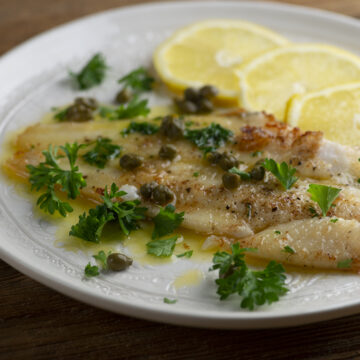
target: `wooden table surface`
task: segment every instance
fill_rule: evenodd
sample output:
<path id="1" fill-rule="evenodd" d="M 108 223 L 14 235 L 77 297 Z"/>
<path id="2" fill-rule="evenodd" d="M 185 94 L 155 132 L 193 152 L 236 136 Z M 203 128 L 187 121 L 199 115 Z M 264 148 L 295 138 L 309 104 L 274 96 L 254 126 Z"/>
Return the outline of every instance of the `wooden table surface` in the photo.
<path id="1" fill-rule="evenodd" d="M 85 305 L 49 289 L 18 272 L 0 260 L 0 360 L 29 359 L 280 359 L 360 359 L 360 315 L 301 327 L 276 330 L 246 331 L 221 331 L 185 328 L 155 323 L 117 315 Z M 145 1 L 114 0 L 0 0 L 0 55 L 8 50 L 34 35 L 60 24 L 88 14 L 107 9 Z M 360 18 L 360 0 L 291 0 L 286 2 L 331 10 Z"/>

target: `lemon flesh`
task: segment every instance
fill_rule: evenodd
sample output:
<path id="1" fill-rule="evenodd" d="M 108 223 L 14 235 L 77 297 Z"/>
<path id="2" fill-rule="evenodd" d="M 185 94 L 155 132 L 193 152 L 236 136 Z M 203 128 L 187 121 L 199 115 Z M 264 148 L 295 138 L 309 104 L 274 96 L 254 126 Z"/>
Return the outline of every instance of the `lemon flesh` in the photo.
<path id="1" fill-rule="evenodd" d="M 237 71 L 239 77 L 241 90 L 240 101 L 241 105 L 251 110 L 264 110 L 274 114 L 280 120 L 284 119 L 286 108 L 288 101 L 293 95 L 316 91 L 328 87 L 360 80 L 360 58 L 339 48 L 325 45 L 304 45 L 291 45 L 271 51 L 253 60 Z"/>
<path id="2" fill-rule="evenodd" d="M 237 100 L 239 88 L 238 80 L 234 72 L 234 67 L 266 51 L 287 43 L 285 38 L 263 27 L 242 21 L 222 20 L 212 20 L 197 23 L 179 30 L 156 50 L 154 57 L 154 65 L 161 79 L 173 89 L 180 91 L 187 87 L 199 87 L 206 84 L 210 84 L 216 86 L 220 92 L 221 98 Z"/>
<path id="3" fill-rule="evenodd" d="M 323 131 L 326 138 L 339 143 L 347 145 L 356 146 L 360 146 L 360 82 L 348 84 L 327 89 L 317 92 L 301 95 L 294 96 L 290 101 L 287 113 L 287 122 L 294 126 L 298 126 L 304 130 L 318 130 Z"/>

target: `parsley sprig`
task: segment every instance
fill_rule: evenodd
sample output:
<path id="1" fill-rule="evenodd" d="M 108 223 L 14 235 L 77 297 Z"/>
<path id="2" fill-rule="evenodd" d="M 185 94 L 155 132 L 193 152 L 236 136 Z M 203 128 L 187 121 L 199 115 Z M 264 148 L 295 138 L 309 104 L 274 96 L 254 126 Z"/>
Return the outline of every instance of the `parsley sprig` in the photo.
<path id="1" fill-rule="evenodd" d="M 122 136 L 125 137 L 130 134 L 135 133 L 139 133 L 145 135 L 150 135 L 154 134 L 158 132 L 160 127 L 158 125 L 150 123 L 151 122 L 138 122 L 132 121 L 129 125 L 128 127 L 121 131 Z"/>
<path id="2" fill-rule="evenodd" d="M 225 128 L 218 124 L 213 123 L 209 126 L 201 129 L 185 129 L 184 137 L 193 143 L 201 150 L 206 154 L 214 151 L 218 148 L 223 145 L 233 136 L 233 132 Z"/>
<path id="3" fill-rule="evenodd" d="M 175 207 L 170 204 L 164 208 L 160 208 L 159 212 L 153 219 L 154 225 L 154 229 L 152 235 L 152 239 L 157 239 L 161 237 L 172 233 L 176 228 L 180 226 L 184 219 L 184 212 L 178 213 L 175 212 Z"/>
<path id="4" fill-rule="evenodd" d="M 271 172 L 279 181 L 286 190 L 290 189 L 298 179 L 297 177 L 293 176 L 296 172 L 296 168 L 293 168 L 286 163 L 287 162 L 277 163 L 275 160 L 271 159 L 265 159 L 263 163 L 263 167 L 267 170 Z"/>
<path id="5" fill-rule="evenodd" d="M 141 100 L 135 95 L 128 104 L 122 104 L 117 108 L 113 109 L 105 107 L 100 108 L 100 116 L 107 119 L 112 121 L 116 120 L 136 118 L 142 116 L 146 116 L 150 113 L 150 109 L 148 106 L 148 100 L 145 99 Z"/>
<path id="6" fill-rule="evenodd" d="M 95 142 L 95 145 L 93 149 L 85 153 L 83 156 L 84 161 L 99 168 L 104 168 L 106 164 L 109 160 L 117 158 L 121 154 L 122 147 L 111 143 L 111 139 L 107 138 L 98 137 Z"/>
<path id="7" fill-rule="evenodd" d="M 108 68 L 105 58 L 101 53 L 95 54 L 81 70 L 79 73 L 70 72 L 70 74 L 75 80 L 80 90 L 85 90 L 95 86 L 101 84 L 105 77 L 105 73 Z"/>
<path id="8" fill-rule="evenodd" d="M 132 71 L 117 81 L 125 86 L 123 87 L 126 88 L 131 88 L 134 92 L 134 93 L 138 94 L 142 92 L 149 91 L 151 90 L 154 82 L 154 78 L 150 76 L 147 72 L 144 67 L 139 67 L 139 68 Z"/>
<path id="9" fill-rule="evenodd" d="M 93 255 L 94 260 L 95 259 L 102 269 L 107 270 L 108 268 L 107 261 L 107 257 L 111 254 L 110 250 L 107 255 L 103 250 L 100 250 L 97 255 Z M 90 277 L 94 277 L 99 275 L 100 274 L 99 270 L 99 266 L 95 265 L 91 265 L 90 261 L 86 266 L 84 270 L 85 276 Z"/>
<path id="10" fill-rule="evenodd" d="M 329 210 L 332 205 L 334 201 L 338 196 L 342 189 L 336 188 L 329 186 L 318 184 L 310 184 L 308 190 L 307 190 L 311 195 L 311 200 L 315 201 L 319 206 L 322 212 L 322 215 L 325 216 Z"/>
<path id="11" fill-rule="evenodd" d="M 38 198 L 37 203 L 41 209 L 52 214 L 57 210 L 63 218 L 68 213 L 74 211 L 68 202 L 65 202 L 58 198 L 55 192 L 56 187 L 59 187 L 61 191 L 65 192 L 70 199 L 75 199 L 80 193 L 80 188 L 86 187 L 86 182 L 75 163 L 76 161 L 79 149 L 84 146 L 76 143 L 70 144 L 66 143 L 65 146 L 59 146 L 64 153 L 69 162 L 70 170 L 65 170 L 60 167 L 57 160 L 63 156 L 58 154 L 59 147 L 53 147 L 50 144 L 48 150 L 42 151 L 45 158 L 45 162 L 41 162 L 38 166 L 30 165 L 26 165 L 30 174 L 29 179 L 32 186 L 31 189 L 38 191 L 45 188 L 45 192 Z"/>
<path id="12" fill-rule="evenodd" d="M 149 241 L 146 245 L 147 249 L 147 253 L 159 257 L 168 257 L 172 255 L 175 247 L 178 236 L 176 235 L 167 239 L 155 240 Z"/>
<path id="13" fill-rule="evenodd" d="M 124 235 L 129 235 L 131 231 L 140 228 L 139 221 L 145 219 L 145 213 L 147 209 L 139 206 L 141 202 L 138 200 L 117 202 L 115 199 L 127 194 L 123 191 L 119 191 L 119 189 L 113 182 L 109 193 L 106 185 L 104 192 L 103 204 L 98 206 L 94 209 L 90 209 L 88 214 L 84 213 L 80 215 L 78 223 L 72 226 L 69 234 L 87 241 L 98 243 L 100 242 L 103 229 L 106 224 L 111 221 L 117 221 Z"/>
<path id="14" fill-rule="evenodd" d="M 219 278 L 215 281 L 218 286 L 217 292 L 220 296 L 220 300 L 225 300 L 231 295 L 236 293 L 242 298 L 240 306 L 251 310 L 266 303 L 270 304 L 279 300 L 279 297 L 285 294 L 288 290 L 285 286 L 285 281 L 286 277 L 284 274 L 285 271 L 282 265 L 274 261 L 270 261 L 266 268 L 261 271 L 254 271 L 249 269 L 244 261 L 245 252 L 255 250 L 253 249 L 240 248 L 239 244 L 233 244 L 231 247 L 232 253 L 222 252 L 215 253 L 213 260 L 214 265 L 209 270 L 219 270 Z"/>

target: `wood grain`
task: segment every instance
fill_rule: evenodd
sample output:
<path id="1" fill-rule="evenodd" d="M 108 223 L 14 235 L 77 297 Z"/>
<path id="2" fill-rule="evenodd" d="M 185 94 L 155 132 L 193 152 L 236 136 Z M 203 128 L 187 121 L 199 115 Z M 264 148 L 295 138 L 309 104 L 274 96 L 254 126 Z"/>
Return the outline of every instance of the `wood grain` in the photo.
<path id="1" fill-rule="evenodd" d="M 85 305 L 61 295 L 39 284 L 0 261 L 0 360 L 33 359 L 202 359 L 325 359 L 331 360 L 348 359 L 360 359 L 360 315 L 308 326 L 287 329 L 255 331 L 220 331 L 184 328 L 145 321 L 117 315 Z M 34 35 L 60 24 L 91 13 L 112 8 L 147 1 L 113 0 L 0 0 L 0 54 Z M 360 0 L 293 0 L 284 2 L 327 9 L 360 18 Z"/>

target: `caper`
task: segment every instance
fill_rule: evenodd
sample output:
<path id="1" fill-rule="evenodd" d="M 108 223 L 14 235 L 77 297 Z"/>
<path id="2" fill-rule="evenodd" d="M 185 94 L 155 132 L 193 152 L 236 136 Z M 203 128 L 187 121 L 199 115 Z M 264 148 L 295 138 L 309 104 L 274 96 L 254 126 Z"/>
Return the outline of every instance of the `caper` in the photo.
<path id="1" fill-rule="evenodd" d="M 184 99 L 186 100 L 178 100 L 177 99 L 176 104 L 179 109 L 181 113 L 190 114 L 194 114 L 198 112 L 198 108 L 196 104 L 192 101 L 188 100 Z"/>
<path id="2" fill-rule="evenodd" d="M 197 90 L 193 88 L 186 88 L 184 92 L 184 99 L 188 100 L 192 102 L 196 102 L 198 98 L 199 94 Z"/>
<path id="3" fill-rule="evenodd" d="M 160 129 L 160 133 L 165 136 L 171 139 L 177 139 L 182 137 L 183 136 L 184 128 L 184 123 L 182 119 L 174 117 L 170 115 L 168 115 L 163 118 Z"/>
<path id="4" fill-rule="evenodd" d="M 124 88 L 118 92 L 115 99 L 117 103 L 122 104 L 126 103 L 127 102 L 131 99 L 132 95 L 132 91 L 127 88 Z"/>
<path id="5" fill-rule="evenodd" d="M 143 199 L 146 200 L 151 200 L 153 193 L 154 189 L 159 185 L 155 182 L 151 182 L 149 183 L 143 184 L 140 188 L 140 193 Z"/>
<path id="6" fill-rule="evenodd" d="M 120 159 L 120 166 L 124 169 L 128 170 L 132 170 L 142 165 L 143 161 L 143 158 L 135 154 L 128 153 L 130 154 L 128 154 L 123 155 Z"/>
<path id="7" fill-rule="evenodd" d="M 212 111 L 213 111 L 214 108 L 213 104 L 210 100 L 205 98 L 201 98 L 197 103 L 197 112 L 200 113 L 208 113 Z"/>
<path id="8" fill-rule="evenodd" d="M 153 194 L 153 199 L 156 204 L 163 205 L 170 203 L 174 198 L 174 194 L 173 193 L 167 186 L 163 185 L 159 185 L 154 189 Z"/>
<path id="9" fill-rule="evenodd" d="M 170 144 L 166 144 L 168 145 L 162 145 L 159 151 L 159 157 L 163 159 L 173 160 L 175 157 L 177 153 L 177 150 L 175 146 Z"/>
<path id="10" fill-rule="evenodd" d="M 240 177 L 237 175 L 232 173 L 226 172 L 222 177 L 222 179 L 224 187 L 230 190 L 232 190 L 238 188 L 240 185 Z"/>
<path id="11" fill-rule="evenodd" d="M 84 98 L 78 97 L 80 98 L 76 98 L 74 102 L 75 105 L 82 105 L 91 110 L 96 110 L 97 106 L 98 108 L 98 104 L 96 100 L 97 99 L 91 98 Z"/>
<path id="12" fill-rule="evenodd" d="M 261 180 L 263 179 L 265 174 L 265 170 L 263 166 L 259 165 L 257 165 L 250 171 L 249 175 L 250 174 L 251 179 L 257 180 Z"/>
<path id="13" fill-rule="evenodd" d="M 199 91 L 199 94 L 204 97 L 209 99 L 210 98 L 214 97 L 218 94 L 218 90 L 214 86 L 210 85 L 206 85 L 202 87 L 201 87 Z"/>
<path id="14" fill-rule="evenodd" d="M 218 152 L 215 151 L 213 152 L 208 153 L 206 157 L 209 162 L 213 165 L 217 165 L 222 157 L 222 154 Z"/>
<path id="15" fill-rule="evenodd" d="M 130 266 L 133 262 L 133 260 L 129 257 L 121 253 L 111 253 L 107 258 L 107 265 L 110 270 L 115 271 L 120 271 L 124 270 Z"/>
<path id="16" fill-rule="evenodd" d="M 83 122 L 88 121 L 93 119 L 93 117 L 92 110 L 85 106 L 80 104 L 75 104 L 66 109 L 66 120 L 72 122 Z"/>
<path id="17" fill-rule="evenodd" d="M 222 169 L 226 171 L 232 168 L 232 167 L 236 167 L 239 165 L 239 161 L 232 155 L 226 152 L 222 154 L 221 153 L 221 158 L 219 159 L 218 164 Z"/>

